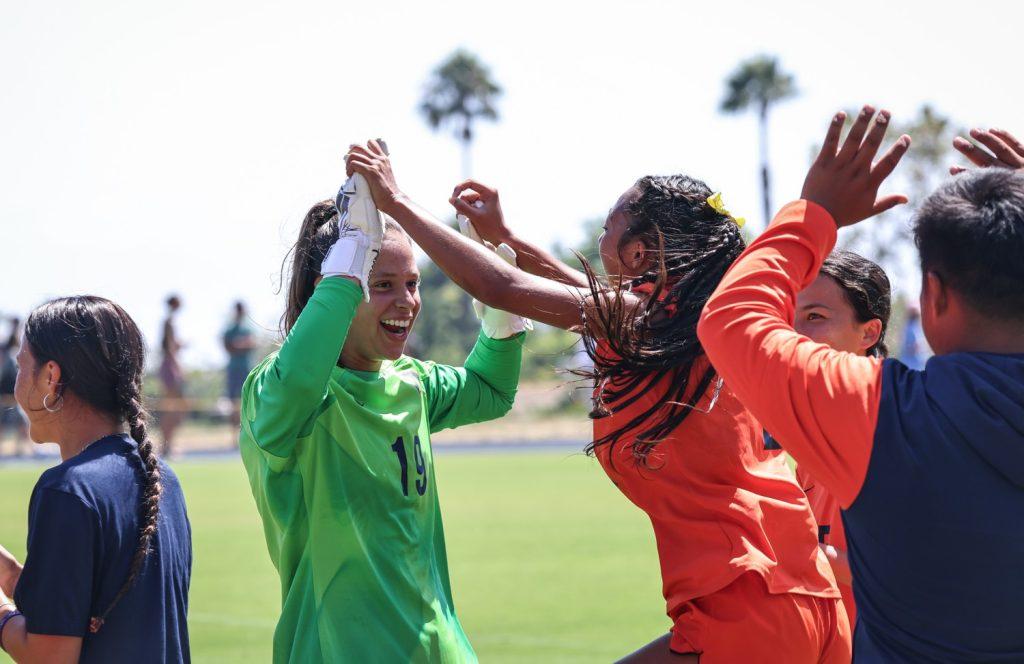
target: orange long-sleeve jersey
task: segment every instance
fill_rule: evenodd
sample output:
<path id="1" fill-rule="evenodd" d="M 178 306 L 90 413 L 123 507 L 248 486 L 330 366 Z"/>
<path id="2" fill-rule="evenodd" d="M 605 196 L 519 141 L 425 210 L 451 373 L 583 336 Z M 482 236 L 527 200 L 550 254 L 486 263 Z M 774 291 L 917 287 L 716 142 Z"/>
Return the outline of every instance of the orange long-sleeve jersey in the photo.
<path id="1" fill-rule="evenodd" d="M 785 206 L 766 230 L 737 260 L 706 304 L 697 332 L 708 357 L 727 385 L 796 460 L 799 466 L 834 496 L 841 507 L 858 615 L 854 638 L 854 661 L 1024 662 L 1024 575 L 1018 571 L 1024 555 L 1024 530 L 1016 525 L 1024 511 L 1024 355 L 960 352 L 931 358 L 923 371 L 914 371 L 897 361 L 867 358 L 835 350 L 799 334 L 792 327 L 797 293 L 812 282 L 835 243 L 837 228 L 827 211 L 812 202 L 800 201 Z"/>

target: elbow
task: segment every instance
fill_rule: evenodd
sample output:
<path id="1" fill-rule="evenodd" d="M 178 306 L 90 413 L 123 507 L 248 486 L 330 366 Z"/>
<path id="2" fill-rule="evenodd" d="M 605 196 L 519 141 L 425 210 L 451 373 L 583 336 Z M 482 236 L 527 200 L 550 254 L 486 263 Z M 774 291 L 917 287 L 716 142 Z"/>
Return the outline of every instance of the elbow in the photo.
<path id="1" fill-rule="evenodd" d="M 516 389 L 508 392 L 501 392 L 497 394 L 496 404 L 497 418 L 503 417 L 511 411 L 514 405 L 516 393 Z"/>

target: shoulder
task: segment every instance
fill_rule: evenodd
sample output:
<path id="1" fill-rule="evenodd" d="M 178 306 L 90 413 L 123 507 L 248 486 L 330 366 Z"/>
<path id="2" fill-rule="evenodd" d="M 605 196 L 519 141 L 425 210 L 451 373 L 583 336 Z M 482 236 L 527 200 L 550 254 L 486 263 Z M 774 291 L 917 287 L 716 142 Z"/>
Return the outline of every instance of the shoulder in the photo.
<path id="1" fill-rule="evenodd" d="M 88 449 L 74 457 L 44 472 L 37 483 L 37 488 L 61 491 L 77 495 L 88 493 L 85 488 L 111 479 L 111 470 L 121 467 L 128 467 L 132 445 L 120 436 L 112 436 L 95 443 Z"/>

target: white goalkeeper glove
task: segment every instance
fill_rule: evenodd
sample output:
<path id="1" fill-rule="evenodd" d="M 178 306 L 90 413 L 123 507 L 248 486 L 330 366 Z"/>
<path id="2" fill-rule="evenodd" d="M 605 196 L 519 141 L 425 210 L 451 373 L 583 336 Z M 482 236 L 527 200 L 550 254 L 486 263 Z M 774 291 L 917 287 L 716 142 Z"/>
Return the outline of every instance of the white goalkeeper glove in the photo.
<path id="1" fill-rule="evenodd" d="M 338 216 L 339 238 L 328 252 L 322 263 L 320 272 L 323 277 L 343 275 L 358 278 L 362 287 L 365 301 L 369 302 L 369 274 L 380 251 L 383 238 L 383 223 L 371 195 L 369 186 L 362 174 L 355 174 L 342 185 L 335 200 Z"/>
<path id="2" fill-rule="evenodd" d="M 490 339 L 505 339 L 519 333 L 533 329 L 533 324 L 529 319 L 488 306 L 474 299 L 472 304 L 484 332 Z M 515 250 L 506 243 L 502 243 L 496 248 L 488 242 L 483 242 L 476 230 L 468 218 L 463 215 L 457 215 L 457 220 L 462 234 L 494 251 L 501 258 L 514 267 L 517 266 Z"/>

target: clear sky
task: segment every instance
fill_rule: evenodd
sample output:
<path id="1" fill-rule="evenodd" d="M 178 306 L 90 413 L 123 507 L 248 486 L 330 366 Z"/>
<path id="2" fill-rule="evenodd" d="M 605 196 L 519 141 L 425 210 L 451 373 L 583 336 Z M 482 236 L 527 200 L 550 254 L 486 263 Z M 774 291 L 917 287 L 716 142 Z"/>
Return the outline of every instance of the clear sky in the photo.
<path id="1" fill-rule="evenodd" d="M 190 343 L 184 361 L 198 366 L 221 362 L 218 337 L 233 299 L 246 299 L 257 322 L 271 328 L 280 314 L 282 298 L 276 291 L 280 263 L 309 204 L 331 195 L 343 178 L 342 156 L 348 143 L 378 135 L 388 139 L 400 185 L 433 213 L 448 216 L 447 197 L 460 176 L 459 148 L 449 133 L 431 134 L 416 110 L 424 82 L 434 65 L 459 45 L 480 55 L 504 89 L 499 124 L 480 124 L 474 152 L 474 176 L 500 187 L 508 220 L 526 236 L 545 243 L 577 240 L 580 221 L 602 214 L 631 182 L 645 173 L 689 172 L 724 192 L 729 208 L 760 225 L 755 117 L 717 114 L 725 77 L 741 59 L 764 52 L 777 54 L 796 78 L 801 95 L 778 106 L 770 122 L 775 205 L 798 196 L 810 152 L 834 110 L 868 102 L 888 106 L 899 121 L 927 101 L 965 125 L 1000 126 L 1024 133 L 1024 89 L 1020 84 L 1019 29 L 1024 11 L 1019 3 L 896 2 L 864 4 L 784 1 L 764 2 L 283 2 L 184 0 L 168 4 L 105 0 L 46 3 L 15 0 L 0 8 L 0 59 L 3 63 L 0 134 L 0 313 L 23 313 L 50 296 L 89 292 L 113 298 L 142 324 L 151 347 L 157 344 L 163 298 L 173 290 L 184 297 L 178 335 Z"/>

